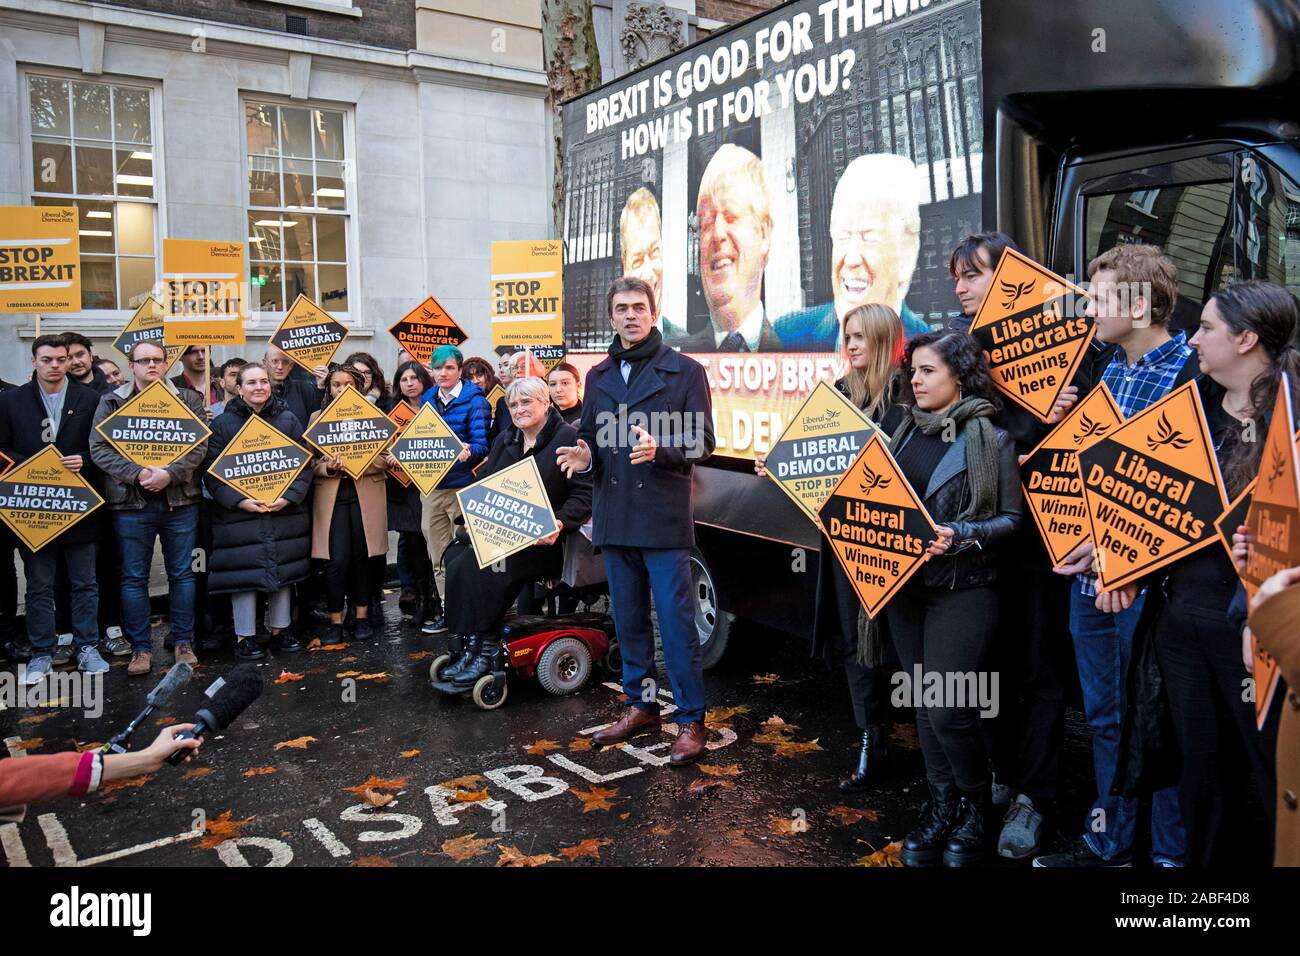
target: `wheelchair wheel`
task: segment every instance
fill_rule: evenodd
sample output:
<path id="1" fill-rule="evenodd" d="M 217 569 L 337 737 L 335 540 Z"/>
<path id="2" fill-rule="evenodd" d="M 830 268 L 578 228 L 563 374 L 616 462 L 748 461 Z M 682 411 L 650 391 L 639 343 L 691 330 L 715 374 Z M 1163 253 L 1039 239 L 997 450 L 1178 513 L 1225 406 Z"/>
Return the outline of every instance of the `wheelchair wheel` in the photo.
<path id="1" fill-rule="evenodd" d="M 621 675 L 622 671 L 622 664 L 621 651 L 617 640 L 612 640 L 609 644 L 608 649 L 602 661 L 604 668 L 610 673 L 616 675 Z"/>
<path id="2" fill-rule="evenodd" d="M 591 669 L 591 657 L 587 645 L 577 638 L 565 637 L 556 640 L 547 646 L 540 656 L 537 666 L 537 675 L 540 685 L 549 693 L 559 696 L 570 694 L 580 690 L 587 682 Z"/>
<path id="3" fill-rule="evenodd" d="M 481 709 L 486 710 L 498 709 L 505 701 L 508 693 L 507 683 L 505 677 L 499 678 L 491 673 L 479 679 L 474 686 L 472 693 L 473 702 Z"/>
<path id="4" fill-rule="evenodd" d="M 451 654 L 442 654 L 434 659 L 430 666 L 429 675 L 431 681 L 435 681 L 439 680 L 440 672 L 452 662 L 453 658 Z"/>

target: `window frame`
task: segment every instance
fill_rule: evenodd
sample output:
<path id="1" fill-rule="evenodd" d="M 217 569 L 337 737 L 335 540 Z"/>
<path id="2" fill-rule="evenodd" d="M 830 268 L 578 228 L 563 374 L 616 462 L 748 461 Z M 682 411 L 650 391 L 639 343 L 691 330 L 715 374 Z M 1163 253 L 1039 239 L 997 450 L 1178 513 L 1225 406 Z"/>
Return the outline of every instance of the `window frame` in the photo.
<path id="1" fill-rule="evenodd" d="M 74 205 L 78 199 L 111 203 L 130 202 L 154 205 L 154 240 L 155 288 L 162 275 L 162 240 L 168 233 L 165 166 L 161 106 L 161 82 L 141 77 L 123 77 L 116 74 L 89 76 L 80 72 L 52 67 L 19 64 L 19 80 L 21 119 L 20 172 L 24 205 L 35 206 L 35 197 L 63 199 Z M 153 196 L 149 197 L 92 196 L 88 194 L 40 194 L 34 189 L 33 134 L 31 123 L 31 81 L 33 77 L 131 88 L 146 91 L 149 97 L 150 134 L 153 169 Z M 41 332 L 83 331 L 90 337 L 115 337 L 136 310 L 130 306 L 113 309 L 80 309 L 76 311 L 40 313 Z M 20 327 L 20 334 L 35 334 L 35 325 Z M 115 279 L 120 284 L 117 266 L 120 256 L 114 251 Z"/>
<path id="2" fill-rule="evenodd" d="M 353 290 L 359 290 L 358 274 L 359 266 L 355 120 L 354 105 L 320 100 L 299 100 L 242 89 L 238 97 L 238 112 L 240 128 L 241 210 L 241 226 L 245 231 L 243 238 L 247 251 L 244 281 L 248 283 L 250 303 L 246 325 L 249 332 L 272 330 L 283 320 L 290 302 L 281 310 L 253 310 L 251 306 L 251 277 L 253 244 L 248 241 L 248 219 L 254 212 L 335 216 L 344 219 L 346 271 L 349 294 L 349 309 L 342 312 L 325 311 L 349 328 L 349 334 L 371 329 L 358 302 L 353 299 Z M 250 153 L 247 128 L 247 109 L 250 104 L 263 104 L 307 110 L 328 110 L 342 114 L 344 156 L 341 162 L 345 187 L 344 208 L 337 210 L 287 210 L 282 203 L 279 207 L 255 207 L 250 201 Z M 315 259 L 318 274 L 320 260 Z"/>

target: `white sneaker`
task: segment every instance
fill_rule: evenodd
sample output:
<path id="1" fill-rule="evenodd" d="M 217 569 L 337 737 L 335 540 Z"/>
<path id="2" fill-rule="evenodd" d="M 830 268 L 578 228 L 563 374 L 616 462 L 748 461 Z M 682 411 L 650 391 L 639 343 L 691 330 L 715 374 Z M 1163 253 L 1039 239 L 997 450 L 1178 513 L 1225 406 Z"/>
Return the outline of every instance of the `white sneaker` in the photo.
<path id="1" fill-rule="evenodd" d="M 90 645 L 81 649 L 78 655 L 78 670 L 91 674 L 105 673 L 109 671 L 109 666 L 95 646 Z"/>
<path id="2" fill-rule="evenodd" d="M 40 683 L 50 675 L 53 665 L 53 661 L 51 655 L 40 655 L 35 657 L 23 668 L 21 679 L 26 686 L 34 686 Z"/>

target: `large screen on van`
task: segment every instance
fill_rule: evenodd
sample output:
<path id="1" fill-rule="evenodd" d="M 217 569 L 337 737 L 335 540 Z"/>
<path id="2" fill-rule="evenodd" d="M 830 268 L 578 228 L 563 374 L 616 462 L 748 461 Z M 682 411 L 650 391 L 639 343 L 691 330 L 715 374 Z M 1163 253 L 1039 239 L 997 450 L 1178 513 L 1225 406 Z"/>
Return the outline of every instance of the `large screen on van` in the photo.
<path id="1" fill-rule="evenodd" d="M 817 382 L 841 373 L 841 319 L 859 303 L 884 302 L 899 312 L 909 332 L 941 324 L 957 309 L 946 264 L 952 246 L 980 227 L 983 148 L 979 3 L 973 0 L 810 0 L 785 5 L 567 103 L 563 108 L 565 344 L 571 356 L 606 350 L 612 334 L 605 301 L 609 284 L 621 274 L 640 276 L 655 290 L 664 339 L 705 364 L 712 384 L 719 454 L 743 458 L 764 453 Z"/>

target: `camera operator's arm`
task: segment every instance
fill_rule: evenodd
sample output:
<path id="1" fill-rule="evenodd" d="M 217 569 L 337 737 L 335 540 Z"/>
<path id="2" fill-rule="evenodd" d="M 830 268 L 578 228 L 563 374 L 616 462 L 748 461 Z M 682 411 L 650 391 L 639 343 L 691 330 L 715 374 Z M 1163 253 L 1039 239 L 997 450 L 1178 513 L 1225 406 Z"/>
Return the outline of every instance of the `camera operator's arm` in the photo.
<path id="1" fill-rule="evenodd" d="M 203 738 L 176 740 L 176 734 L 193 729 L 194 724 L 175 724 L 164 728 L 152 744 L 143 751 L 102 755 L 96 752 L 27 756 L 0 760 L 0 808 L 9 808 L 62 796 L 80 796 L 96 790 L 105 782 L 153 772 L 159 769 L 168 756 L 180 749 L 197 750 Z"/>

